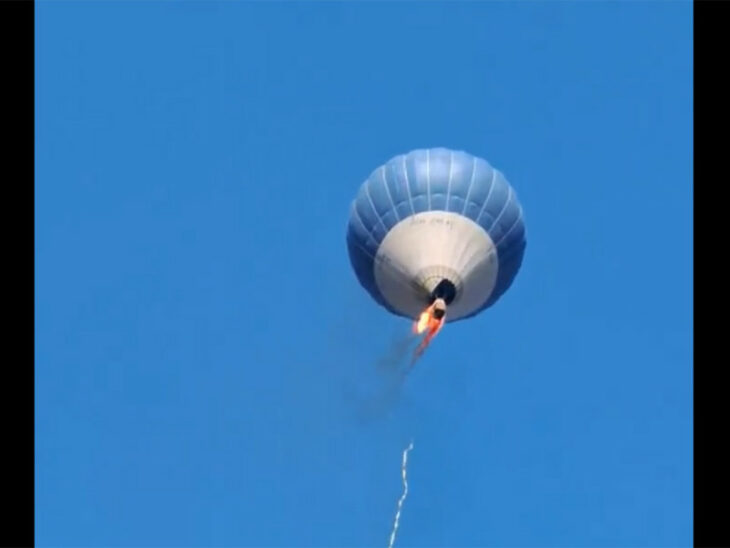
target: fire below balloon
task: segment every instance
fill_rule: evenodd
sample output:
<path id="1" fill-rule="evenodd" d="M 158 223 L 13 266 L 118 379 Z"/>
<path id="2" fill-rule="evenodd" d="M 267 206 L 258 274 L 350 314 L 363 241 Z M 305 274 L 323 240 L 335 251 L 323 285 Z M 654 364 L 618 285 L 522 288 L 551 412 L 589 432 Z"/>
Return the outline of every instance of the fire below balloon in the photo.
<path id="1" fill-rule="evenodd" d="M 427 309 L 423 312 L 422 312 L 418 320 L 414 324 L 414 331 L 416 334 L 420 334 L 424 332 L 428 326 L 430 317 L 429 309 Z"/>
<path id="2" fill-rule="evenodd" d="M 418 334 L 426 333 L 413 354 L 411 366 L 419 359 L 430 343 L 442 328 L 445 321 L 445 305 L 441 299 L 438 299 L 423 311 L 413 326 L 413 331 Z"/>

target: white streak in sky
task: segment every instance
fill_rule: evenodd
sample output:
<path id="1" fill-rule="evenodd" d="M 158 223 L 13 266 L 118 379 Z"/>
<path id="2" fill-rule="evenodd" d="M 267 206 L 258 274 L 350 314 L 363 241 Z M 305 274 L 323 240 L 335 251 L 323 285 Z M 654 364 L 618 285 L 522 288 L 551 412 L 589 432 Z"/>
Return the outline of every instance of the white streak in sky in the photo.
<path id="1" fill-rule="evenodd" d="M 408 492 L 407 473 L 407 464 L 408 454 L 413 448 L 413 442 L 411 441 L 408 447 L 403 451 L 401 472 L 404 490 L 402 495 L 398 501 L 396 513 L 392 532 L 390 537 L 389 548 L 393 547 L 398 526 L 403 503 L 404 503 Z"/>

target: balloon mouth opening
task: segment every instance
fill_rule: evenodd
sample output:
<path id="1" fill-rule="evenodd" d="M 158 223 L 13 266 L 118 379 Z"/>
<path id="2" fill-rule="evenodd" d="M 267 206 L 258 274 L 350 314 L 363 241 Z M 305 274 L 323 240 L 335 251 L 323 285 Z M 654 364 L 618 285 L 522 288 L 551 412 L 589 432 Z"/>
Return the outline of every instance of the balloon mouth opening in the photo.
<path id="1" fill-rule="evenodd" d="M 447 305 L 451 304 L 455 298 L 457 292 L 455 284 L 448 279 L 443 278 L 436 286 L 431 293 L 431 304 L 437 299 L 443 299 Z"/>

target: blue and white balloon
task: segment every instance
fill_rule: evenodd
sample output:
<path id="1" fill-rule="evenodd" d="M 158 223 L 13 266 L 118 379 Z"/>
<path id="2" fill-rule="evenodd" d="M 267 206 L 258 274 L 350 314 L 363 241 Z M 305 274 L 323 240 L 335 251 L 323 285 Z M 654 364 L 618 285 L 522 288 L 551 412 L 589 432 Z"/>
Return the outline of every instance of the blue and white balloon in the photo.
<path id="1" fill-rule="evenodd" d="M 352 206 L 347 232 L 347 245 L 352 266 L 360 283 L 378 303 L 394 314 L 414 319 L 437 297 L 445 298 L 448 304 L 448 322 L 471 317 L 494 304 L 511 285 L 521 266 L 526 246 L 526 238 L 523 211 L 515 192 L 503 175 L 486 161 L 462 151 L 435 148 L 414 151 L 395 157 L 375 170 L 361 186 Z"/>

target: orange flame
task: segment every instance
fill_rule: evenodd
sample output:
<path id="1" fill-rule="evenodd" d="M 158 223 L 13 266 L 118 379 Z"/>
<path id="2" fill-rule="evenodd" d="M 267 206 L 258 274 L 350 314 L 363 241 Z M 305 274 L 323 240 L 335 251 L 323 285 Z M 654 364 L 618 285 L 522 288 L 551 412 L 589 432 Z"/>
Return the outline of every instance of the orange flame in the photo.
<path id="1" fill-rule="evenodd" d="M 420 334 L 424 332 L 428 327 L 430 318 L 430 307 L 423 312 L 421 314 L 417 322 L 414 323 L 414 333 Z"/>
<path id="2" fill-rule="evenodd" d="M 418 360 L 430 343 L 432 339 L 436 336 L 443 326 L 445 318 L 437 319 L 432 316 L 433 306 L 432 304 L 421 313 L 418 320 L 414 322 L 413 329 L 414 333 L 421 334 L 427 332 L 414 352 L 411 364 L 412 365 Z"/>

